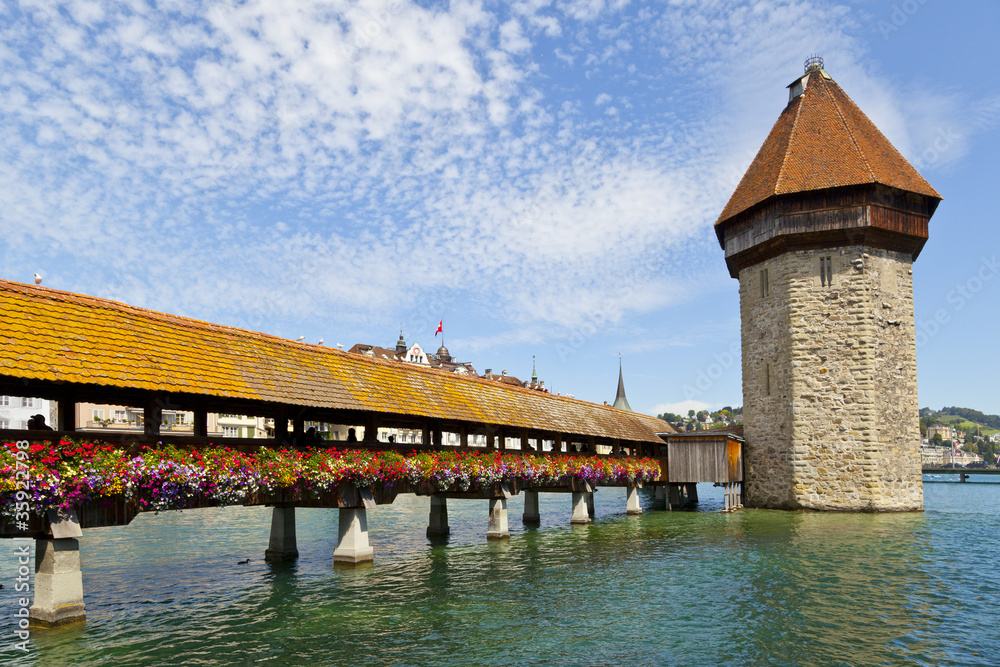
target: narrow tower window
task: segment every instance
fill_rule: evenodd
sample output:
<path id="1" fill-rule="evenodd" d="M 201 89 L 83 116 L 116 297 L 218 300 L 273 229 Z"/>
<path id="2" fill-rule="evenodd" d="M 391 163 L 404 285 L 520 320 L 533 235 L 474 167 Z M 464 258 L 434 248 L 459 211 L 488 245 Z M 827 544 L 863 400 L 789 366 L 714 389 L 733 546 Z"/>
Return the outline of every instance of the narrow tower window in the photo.
<path id="1" fill-rule="evenodd" d="M 762 269 L 760 272 L 760 295 L 762 298 L 768 296 L 769 292 L 768 273 L 768 269 Z"/>
<path id="2" fill-rule="evenodd" d="M 820 269 L 821 285 L 825 287 L 832 286 L 832 256 L 826 256 L 824 257 L 820 257 Z"/>
<path id="3" fill-rule="evenodd" d="M 771 392 L 771 380 L 770 363 L 765 364 L 765 395 L 770 396 Z"/>

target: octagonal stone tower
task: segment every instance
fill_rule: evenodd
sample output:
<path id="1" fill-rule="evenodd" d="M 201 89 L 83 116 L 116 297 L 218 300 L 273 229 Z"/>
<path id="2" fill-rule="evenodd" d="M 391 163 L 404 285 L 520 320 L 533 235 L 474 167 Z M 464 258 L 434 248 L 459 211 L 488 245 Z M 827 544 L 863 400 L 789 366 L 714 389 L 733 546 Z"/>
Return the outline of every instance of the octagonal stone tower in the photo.
<path id="1" fill-rule="evenodd" d="M 751 507 L 853 511 L 920 511 L 923 505 L 917 389 L 912 265 L 927 239 L 929 220 L 942 198 L 900 154 L 824 70 L 821 59 L 810 58 L 804 75 L 789 84 L 789 101 L 718 220 L 715 227 L 731 276 L 739 280 L 740 289 L 746 480 L 744 504 Z"/>

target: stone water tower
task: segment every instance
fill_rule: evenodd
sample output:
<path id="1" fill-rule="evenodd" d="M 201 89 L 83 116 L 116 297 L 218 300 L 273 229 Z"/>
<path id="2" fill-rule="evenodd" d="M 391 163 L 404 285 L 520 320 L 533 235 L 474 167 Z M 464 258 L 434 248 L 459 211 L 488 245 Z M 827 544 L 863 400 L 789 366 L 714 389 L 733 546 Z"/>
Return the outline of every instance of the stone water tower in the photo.
<path id="1" fill-rule="evenodd" d="M 744 503 L 752 507 L 855 511 L 909 511 L 923 509 L 917 385 L 912 266 L 928 237 L 928 223 L 941 198 L 832 79 L 818 57 L 808 59 L 804 75 L 789 85 L 789 101 L 714 226 L 732 276 L 740 286 L 746 480 Z"/>

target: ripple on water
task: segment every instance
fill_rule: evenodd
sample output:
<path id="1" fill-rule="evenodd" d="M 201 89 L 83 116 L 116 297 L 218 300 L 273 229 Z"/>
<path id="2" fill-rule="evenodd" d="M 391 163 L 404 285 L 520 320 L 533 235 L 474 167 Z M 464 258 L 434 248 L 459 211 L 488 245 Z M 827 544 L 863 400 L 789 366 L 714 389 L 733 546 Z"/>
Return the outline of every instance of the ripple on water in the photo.
<path id="1" fill-rule="evenodd" d="M 424 536 L 428 500 L 405 496 L 369 514 L 376 564 L 354 570 L 331 566 L 337 526 L 336 511 L 298 510 L 299 560 L 271 566 L 261 560 L 269 529 L 268 508 L 211 509 L 140 517 L 129 527 L 88 530 L 82 542 L 87 625 L 34 634 L 30 664 L 422 664 L 451 665 L 524 663 L 570 665 L 617 664 L 992 664 L 1000 649 L 995 630 L 1000 618 L 994 604 L 1000 583 L 992 561 L 1000 545 L 998 488 L 928 485 L 926 513 L 901 515 L 836 515 L 754 511 L 647 512 L 643 517 L 624 517 L 624 492 L 601 489 L 594 525 L 570 528 L 568 495 L 542 495 L 542 528 L 522 528 L 520 499 L 510 501 L 512 539 L 505 543 L 485 543 L 486 501 L 449 502 L 452 537 L 432 546 Z M 703 508 L 721 507 L 717 490 L 702 487 Z M 0 576 L 12 581 L 12 557 L 0 561 Z M 7 589 L 2 598 L 6 619 L 16 604 Z M 0 657 L 5 664 L 17 657 L 4 645 Z"/>

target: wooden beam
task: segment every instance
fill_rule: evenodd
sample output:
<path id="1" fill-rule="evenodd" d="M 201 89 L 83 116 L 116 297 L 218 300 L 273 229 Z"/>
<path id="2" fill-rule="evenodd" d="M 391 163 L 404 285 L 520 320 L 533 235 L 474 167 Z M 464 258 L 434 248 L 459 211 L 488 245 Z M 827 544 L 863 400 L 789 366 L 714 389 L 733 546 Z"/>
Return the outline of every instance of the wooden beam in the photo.
<path id="1" fill-rule="evenodd" d="M 286 406 L 279 406 L 278 410 L 275 411 L 274 422 L 274 438 L 280 442 L 286 439 L 288 435 L 288 411 Z"/>
<path id="2" fill-rule="evenodd" d="M 71 432 L 76 430 L 76 402 L 71 399 L 67 398 L 58 400 L 57 405 L 57 423 L 54 428 L 59 431 Z"/>
<path id="3" fill-rule="evenodd" d="M 163 401 L 159 395 L 151 394 L 146 399 L 143 410 L 144 431 L 147 436 L 159 436 L 161 424 L 163 419 L 162 412 Z"/>
<path id="4" fill-rule="evenodd" d="M 193 417 L 193 435 L 197 437 L 207 437 L 208 433 L 208 412 L 204 409 L 195 409 Z"/>

